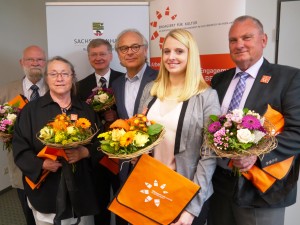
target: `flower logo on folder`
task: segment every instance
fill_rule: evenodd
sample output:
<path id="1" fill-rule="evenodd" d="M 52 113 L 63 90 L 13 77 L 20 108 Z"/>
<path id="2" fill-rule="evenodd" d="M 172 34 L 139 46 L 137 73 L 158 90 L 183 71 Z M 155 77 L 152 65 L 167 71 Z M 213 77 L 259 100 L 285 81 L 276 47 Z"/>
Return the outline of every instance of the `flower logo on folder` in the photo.
<path id="1" fill-rule="evenodd" d="M 166 186 L 166 184 L 163 184 L 159 186 L 159 184 L 157 180 L 154 180 L 153 185 L 149 183 L 145 182 L 145 184 L 148 189 L 142 189 L 140 192 L 146 195 L 145 202 L 151 202 L 153 198 L 154 199 L 154 203 L 156 207 L 159 207 L 161 202 L 160 199 L 165 199 L 170 201 L 174 201 L 166 196 L 167 193 L 168 195 L 168 191 L 164 190 Z M 161 192 L 163 193 L 160 193 Z"/>
<path id="2" fill-rule="evenodd" d="M 139 225 L 143 224 L 152 225 L 168 225 L 173 222 L 182 211 L 197 194 L 200 188 L 197 184 L 176 172 L 152 157 L 144 153 L 139 159 L 137 163 L 119 192 L 112 201 L 108 209 L 121 217 L 133 225 Z"/>

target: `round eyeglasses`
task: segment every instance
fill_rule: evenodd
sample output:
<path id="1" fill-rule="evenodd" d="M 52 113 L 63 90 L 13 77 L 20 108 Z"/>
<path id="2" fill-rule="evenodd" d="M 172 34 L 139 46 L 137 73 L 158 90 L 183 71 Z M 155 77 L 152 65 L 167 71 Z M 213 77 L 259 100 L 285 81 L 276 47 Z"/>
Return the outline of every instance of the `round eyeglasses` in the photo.
<path id="1" fill-rule="evenodd" d="M 129 49 L 131 49 L 131 51 L 135 53 L 139 51 L 141 46 L 145 46 L 143 45 L 133 44 L 135 45 L 127 46 L 122 46 L 118 47 L 118 50 L 122 52 L 122 53 L 126 53 L 130 50 Z"/>

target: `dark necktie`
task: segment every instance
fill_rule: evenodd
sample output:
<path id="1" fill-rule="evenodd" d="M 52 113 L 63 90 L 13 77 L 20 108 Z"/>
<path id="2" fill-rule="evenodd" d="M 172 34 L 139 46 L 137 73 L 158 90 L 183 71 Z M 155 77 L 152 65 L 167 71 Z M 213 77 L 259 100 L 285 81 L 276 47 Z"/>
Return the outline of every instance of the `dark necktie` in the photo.
<path id="1" fill-rule="evenodd" d="M 240 72 L 236 75 L 239 76 L 240 76 L 240 78 L 235 88 L 231 101 L 229 106 L 228 111 L 231 111 L 238 108 L 244 92 L 245 90 L 246 84 L 246 80 L 249 76 L 249 74 L 245 72 Z"/>
<path id="2" fill-rule="evenodd" d="M 39 87 L 37 85 L 33 84 L 30 88 L 32 90 L 32 94 L 30 96 L 30 101 L 32 101 L 40 97 L 39 92 L 38 93 Z"/>
<path id="3" fill-rule="evenodd" d="M 107 81 L 104 77 L 101 77 L 99 81 L 100 85 L 100 87 L 105 88 L 108 86 L 106 85 Z"/>

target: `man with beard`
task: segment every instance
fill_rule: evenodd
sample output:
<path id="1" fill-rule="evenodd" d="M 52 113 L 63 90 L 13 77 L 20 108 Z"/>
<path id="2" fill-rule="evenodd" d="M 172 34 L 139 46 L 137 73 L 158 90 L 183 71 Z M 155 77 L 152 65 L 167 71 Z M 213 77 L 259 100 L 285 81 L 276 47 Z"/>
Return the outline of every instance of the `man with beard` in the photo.
<path id="1" fill-rule="evenodd" d="M 44 95 L 47 89 L 43 79 L 43 75 L 45 68 L 46 62 L 45 64 L 46 59 L 44 51 L 42 48 L 33 45 L 28 47 L 23 50 L 23 54 L 20 60 L 20 64 L 22 67 L 25 75 L 22 79 L 11 82 L 0 87 L 0 104 L 3 104 L 11 100 L 18 95 L 22 95 L 29 100 L 33 100 L 38 97 Z M 18 196 L 21 203 L 24 214 L 26 219 L 27 225 L 35 225 L 35 221 L 31 210 L 28 206 L 27 202 L 27 198 L 23 189 L 22 174 L 20 170 L 14 163 L 12 152 L 12 150 L 7 152 L 9 174 L 12 187 L 17 189 Z"/>

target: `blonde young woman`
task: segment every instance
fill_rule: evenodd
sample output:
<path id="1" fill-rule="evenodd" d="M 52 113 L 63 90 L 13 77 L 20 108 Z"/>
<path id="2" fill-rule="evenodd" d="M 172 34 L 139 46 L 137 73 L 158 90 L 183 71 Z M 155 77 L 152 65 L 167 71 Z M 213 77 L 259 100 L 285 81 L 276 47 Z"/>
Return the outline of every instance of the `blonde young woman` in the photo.
<path id="1" fill-rule="evenodd" d="M 213 174 L 216 166 L 216 161 L 212 158 L 202 158 L 200 150 L 203 142 L 203 129 L 208 119 L 210 114 L 220 114 L 220 108 L 217 93 L 208 86 L 202 77 L 199 59 L 199 53 L 197 44 L 189 31 L 181 29 L 176 29 L 170 31 L 165 38 L 162 49 L 161 65 L 157 79 L 145 87 L 139 108 L 139 112 L 147 110 L 147 117 L 152 120 L 164 125 L 166 129 L 166 134 L 164 139 L 155 149 L 153 153 L 154 157 L 172 169 L 193 181 L 201 186 L 199 194 L 194 197 L 181 214 L 178 219 L 171 224 L 174 225 L 205 224 L 208 207 L 208 200 L 213 191 L 211 180 Z"/>

